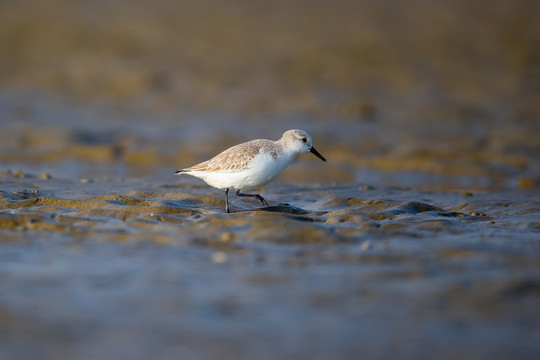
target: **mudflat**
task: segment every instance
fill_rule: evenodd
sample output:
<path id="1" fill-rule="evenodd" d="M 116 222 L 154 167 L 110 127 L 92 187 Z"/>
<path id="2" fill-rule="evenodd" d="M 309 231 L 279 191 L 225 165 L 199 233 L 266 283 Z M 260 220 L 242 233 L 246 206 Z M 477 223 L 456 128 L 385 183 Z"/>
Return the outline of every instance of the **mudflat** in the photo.
<path id="1" fill-rule="evenodd" d="M 487 192 L 425 191 L 402 187 L 365 188 L 354 184 L 301 186 L 277 183 L 264 191 L 272 206 L 260 209 L 257 201 L 240 199 L 232 202 L 232 214 L 223 213 L 222 192 L 199 184 L 180 184 L 167 178 L 82 181 L 6 175 L 1 177 L 0 205 L 2 316 L 2 347 L 13 358 L 146 358 L 150 356 L 201 358 L 294 358 L 303 357 L 356 358 L 360 352 L 376 356 L 405 353 L 414 358 L 430 351 L 444 351 L 444 358 L 505 358 L 509 355 L 532 359 L 538 348 L 538 319 L 536 315 L 540 288 L 539 195 L 527 192 Z"/>
<path id="2" fill-rule="evenodd" d="M 540 350 L 540 120 L 539 5 L 533 1 L 334 1 L 330 4 L 308 1 L 182 1 L 107 1 L 27 1 L 0 4 L 0 352 L 7 359 L 420 359 L 536 359 Z M 291 127 L 307 130 L 327 163 L 309 155 L 300 156 L 278 179 L 258 190 L 271 205 L 262 209 L 257 199 L 231 197 L 231 214 L 224 213 L 224 193 L 194 178 L 174 176 L 174 170 L 201 162 L 234 144 L 258 138 L 276 139 Z"/>

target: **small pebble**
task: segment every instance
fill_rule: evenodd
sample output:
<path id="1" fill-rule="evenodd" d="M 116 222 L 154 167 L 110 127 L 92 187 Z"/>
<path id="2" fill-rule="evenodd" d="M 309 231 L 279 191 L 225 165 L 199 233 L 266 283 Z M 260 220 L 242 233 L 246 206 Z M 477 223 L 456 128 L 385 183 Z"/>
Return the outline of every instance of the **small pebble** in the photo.
<path id="1" fill-rule="evenodd" d="M 221 234 L 220 239 L 223 242 L 230 242 L 234 240 L 234 235 L 232 233 L 228 232 L 223 232 L 225 233 Z"/>
<path id="2" fill-rule="evenodd" d="M 371 241 L 366 240 L 360 244 L 360 248 L 362 251 L 366 251 L 371 249 L 372 248 L 372 244 Z"/>
<path id="3" fill-rule="evenodd" d="M 40 176 L 41 179 L 46 180 L 51 179 L 52 177 L 49 173 L 45 172 L 46 173 L 42 173 Z"/>
<path id="4" fill-rule="evenodd" d="M 486 214 L 481 212 L 475 211 L 471 212 L 467 215 L 472 216 L 486 216 Z"/>
<path id="5" fill-rule="evenodd" d="M 13 176 L 17 177 L 18 178 L 25 178 L 26 176 L 23 172 L 19 170 L 20 171 L 18 171 L 14 173 L 13 172 Z"/>
<path id="6" fill-rule="evenodd" d="M 212 255 L 212 262 L 217 263 L 223 263 L 227 261 L 227 254 L 223 252 L 214 252 Z"/>

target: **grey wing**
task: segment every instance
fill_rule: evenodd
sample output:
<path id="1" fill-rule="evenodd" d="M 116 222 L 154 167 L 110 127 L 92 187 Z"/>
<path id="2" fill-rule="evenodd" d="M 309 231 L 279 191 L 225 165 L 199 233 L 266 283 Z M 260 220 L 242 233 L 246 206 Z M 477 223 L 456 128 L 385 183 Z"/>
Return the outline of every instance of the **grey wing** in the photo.
<path id="1" fill-rule="evenodd" d="M 216 172 L 220 171 L 231 172 L 238 171 L 248 167 L 250 162 L 260 151 L 260 145 L 257 140 L 252 141 L 234 146 L 222 152 L 211 159 L 182 170 L 183 172 L 196 171 Z"/>

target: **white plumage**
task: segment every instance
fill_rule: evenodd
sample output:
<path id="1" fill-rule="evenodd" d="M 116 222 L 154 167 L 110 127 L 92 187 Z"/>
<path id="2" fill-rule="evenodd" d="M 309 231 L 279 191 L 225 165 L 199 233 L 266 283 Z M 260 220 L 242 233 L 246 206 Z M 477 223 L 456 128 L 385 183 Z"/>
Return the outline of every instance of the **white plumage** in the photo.
<path id="1" fill-rule="evenodd" d="M 200 178 L 213 187 L 226 190 L 226 211 L 229 212 L 228 199 L 228 189 L 235 189 L 237 195 L 257 197 L 263 205 L 268 206 L 267 202 L 259 194 L 241 194 L 241 190 L 255 188 L 267 184 L 280 174 L 295 158 L 300 153 L 311 152 L 326 162 L 324 157 L 318 153 L 312 145 L 312 139 L 305 131 L 296 129 L 286 131 L 279 140 L 275 141 L 263 139 L 254 140 L 234 146 L 222 152 L 211 159 L 191 167 L 176 171 L 177 174 L 186 174 Z"/>

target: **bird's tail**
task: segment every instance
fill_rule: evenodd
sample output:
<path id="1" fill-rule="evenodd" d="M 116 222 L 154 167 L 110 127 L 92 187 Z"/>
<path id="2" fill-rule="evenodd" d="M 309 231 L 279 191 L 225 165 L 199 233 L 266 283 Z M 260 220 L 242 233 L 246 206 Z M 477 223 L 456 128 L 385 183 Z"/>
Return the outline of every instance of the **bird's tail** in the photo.
<path id="1" fill-rule="evenodd" d="M 185 172 L 185 170 L 181 169 L 176 171 L 175 170 L 175 174 L 180 174 Z"/>

